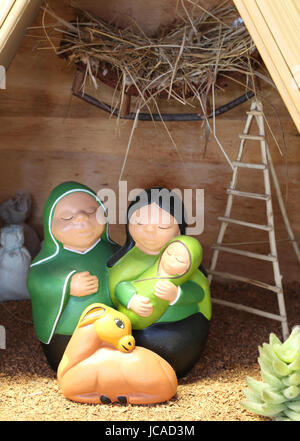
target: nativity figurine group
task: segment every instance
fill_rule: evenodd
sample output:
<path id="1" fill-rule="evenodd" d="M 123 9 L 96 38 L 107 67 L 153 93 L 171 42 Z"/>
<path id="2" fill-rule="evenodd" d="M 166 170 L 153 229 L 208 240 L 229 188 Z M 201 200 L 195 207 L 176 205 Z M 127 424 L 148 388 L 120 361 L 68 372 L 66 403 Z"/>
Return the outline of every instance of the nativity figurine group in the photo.
<path id="1" fill-rule="evenodd" d="M 177 393 L 177 379 L 185 376 L 199 359 L 207 340 L 211 315 L 211 302 L 209 285 L 202 263 L 202 247 L 197 239 L 186 235 L 185 211 L 183 203 L 177 194 L 167 189 L 163 189 L 170 197 L 163 199 L 161 191 L 145 190 L 128 206 L 126 224 L 126 239 L 121 247 L 109 237 L 107 214 L 104 205 L 93 190 L 76 182 L 65 182 L 53 189 L 45 205 L 43 214 L 44 238 L 42 249 L 32 262 L 27 281 L 27 285 L 31 300 L 34 327 L 49 365 L 56 371 L 59 384 L 65 397 L 78 402 L 107 404 L 115 402 L 137 404 L 149 404 L 167 401 Z"/>

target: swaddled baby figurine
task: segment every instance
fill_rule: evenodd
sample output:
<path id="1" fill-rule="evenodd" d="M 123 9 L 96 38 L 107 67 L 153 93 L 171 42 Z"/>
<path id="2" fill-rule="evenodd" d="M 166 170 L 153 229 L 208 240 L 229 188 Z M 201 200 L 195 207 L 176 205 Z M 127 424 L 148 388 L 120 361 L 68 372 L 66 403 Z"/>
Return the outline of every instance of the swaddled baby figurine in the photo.
<path id="1" fill-rule="evenodd" d="M 155 322 L 160 318 L 171 305 L 176 310 L 175 305 L 178 299 L 172 302 L 166 299 L 165 293 L 170 283 L 179 286 L 191 278 L 200 265 L 202 258 L 202 248 L 200 244 L 196 239 L 189 236 L 177 236 L 166 245 L 160 253 L 154 264 L 140 275 L 136 280 L 120 282 L 116 287 L 116 297 L 120 303 L 119 310 L 128 316 L 132 324 L 133 329 L 143 329 Z M 189 304 L 194 302 L 191 298 Z"/>

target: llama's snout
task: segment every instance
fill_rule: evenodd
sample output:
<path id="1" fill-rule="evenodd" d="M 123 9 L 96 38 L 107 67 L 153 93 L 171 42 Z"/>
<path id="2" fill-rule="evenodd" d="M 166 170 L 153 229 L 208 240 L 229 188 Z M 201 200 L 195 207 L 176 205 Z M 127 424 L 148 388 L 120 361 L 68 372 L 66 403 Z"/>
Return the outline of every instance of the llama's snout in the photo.
<path id="1" fill-rule="evenodd" d="M 125 335 L 119 340 L 118 345 L 118 349 L 123 352 L 131 352 L 135 347 L 135 340 L 133 336 L 131 335 Z"/>

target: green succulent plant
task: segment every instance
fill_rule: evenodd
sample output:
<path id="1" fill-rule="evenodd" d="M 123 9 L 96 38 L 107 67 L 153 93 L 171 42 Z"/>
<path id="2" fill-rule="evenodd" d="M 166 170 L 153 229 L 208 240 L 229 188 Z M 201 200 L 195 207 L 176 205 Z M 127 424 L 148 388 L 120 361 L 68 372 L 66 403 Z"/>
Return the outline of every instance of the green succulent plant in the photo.
<path id="1" fill-rule="evenodd" d="M 248 376 L 246 381 L 249 388 L 243 390 L 247 400 L 241 401 L 241 405 L 248 410 L 260 415 L 265 416 L 278 421 L 282 420 L 287 421 L 300 421 L 300 326 L 296 326 L 292 331 L 288 338 L 283 343 L 277 338 L 275 334 L 271 333 L 269 337 L 269 343 L 265 343 L 258 347 L 259 353 L 258 362 L 260 366 L 262 381 L 258 381 Z"/>

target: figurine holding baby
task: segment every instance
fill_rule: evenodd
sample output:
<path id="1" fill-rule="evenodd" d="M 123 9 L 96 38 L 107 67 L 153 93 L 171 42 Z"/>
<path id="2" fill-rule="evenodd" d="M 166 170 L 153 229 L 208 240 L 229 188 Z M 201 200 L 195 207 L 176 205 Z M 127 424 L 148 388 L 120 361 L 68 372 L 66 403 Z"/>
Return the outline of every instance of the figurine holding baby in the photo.
<path id="1" fill-rule="evenodd" d="M 181 199 L 176 193 L 164 188 L 151 188 L 140 193 L 127 209 L 126 242 L 108 261 L 109 275 L 109 292 L 115 308 L 119 309 L 131 318 L 133 313 L 137 314 L 133 323 L 133 334 L 137 345 L 145 347 L 157 353 L 169 362 L 179 377 L 184 376 L 198 360 L 204 348 L 207 339 L 211 314 L 211 301 L 208 281 L 201 268 L 202 248 L 198 241 L 185 235 L 186 227 L 186 215 L 184 205 Z M 150 285 L 152 289 L 151 299 L 145 294 Z M 166 257 L 169 261 L 168 269 L 162 268 Z M 170 266 L 170 261 L 176 260 L 175 271 Z M 165 302 L 164 307 L 158 305 L 157 298 Z M 146 323 L 142 324 L 144 317 L 148 319 Z M 166 272 L 162 277 L 161 271 Z"/>

